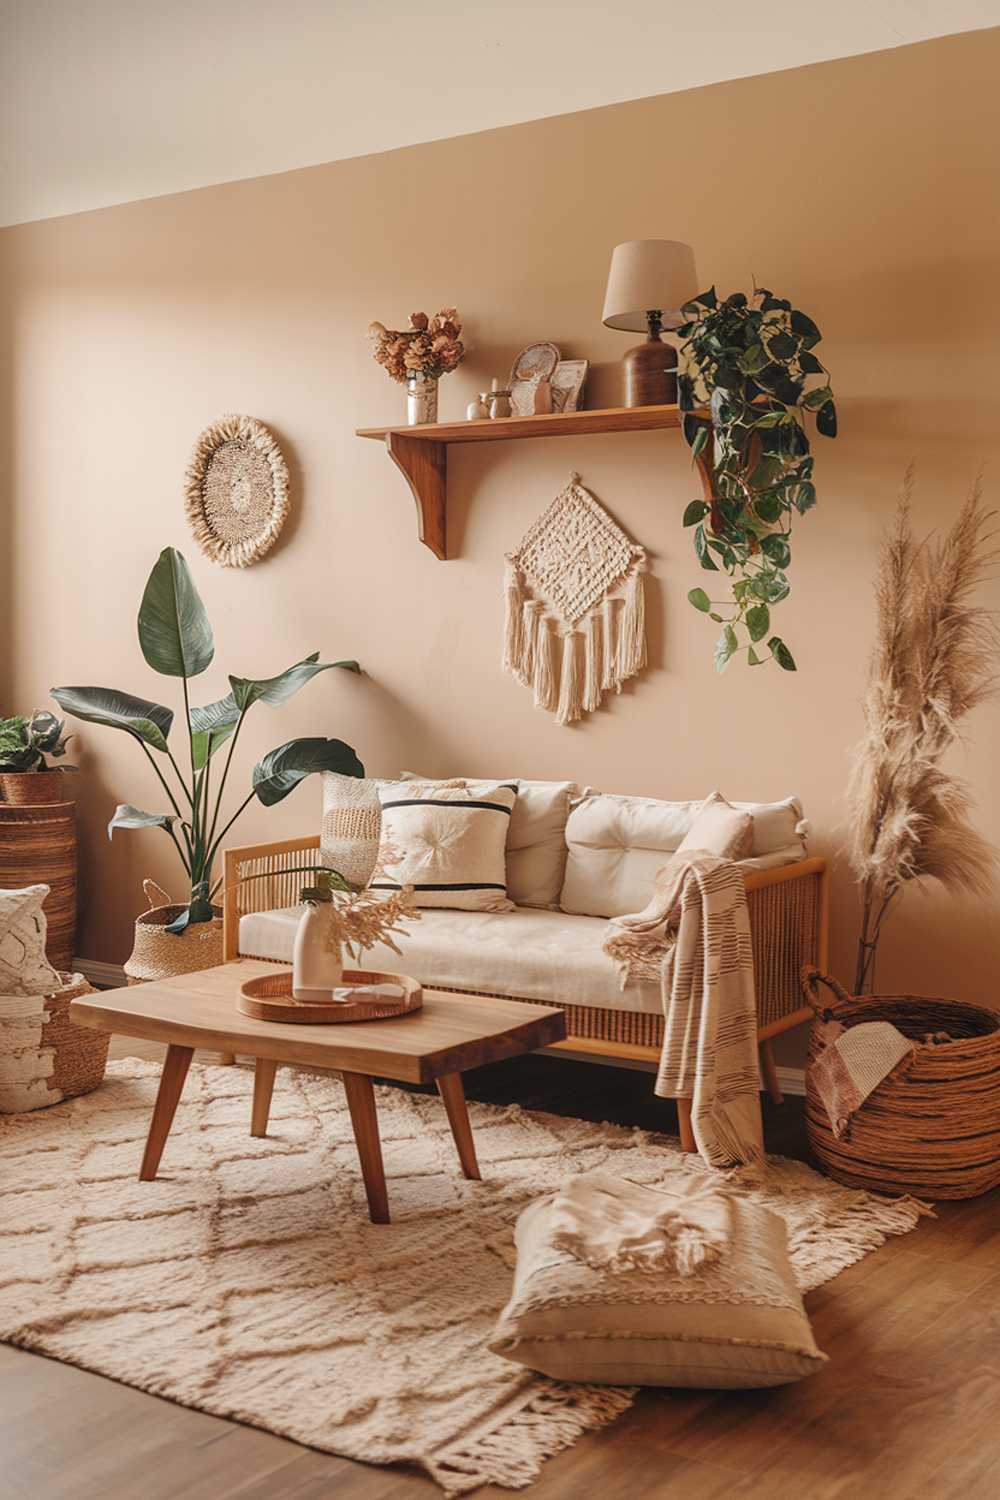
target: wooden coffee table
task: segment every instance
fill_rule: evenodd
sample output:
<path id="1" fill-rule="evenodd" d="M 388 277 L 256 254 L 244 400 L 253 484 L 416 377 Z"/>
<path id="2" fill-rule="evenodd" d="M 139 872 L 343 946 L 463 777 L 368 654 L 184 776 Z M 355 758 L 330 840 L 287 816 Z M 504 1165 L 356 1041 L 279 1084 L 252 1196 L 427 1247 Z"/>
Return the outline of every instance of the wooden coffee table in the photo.
<path id="1" fill-rule="evenodd" d="M 250 1134 L 266 1136 L 275 1072 L 279 1063 L 339 1070 L 344 1085 L 372 1222 L 390 1222 L 372 1078 L 383 1077 L 414 1083 L 435 1083 L 442 1098 L 465 1177 L 480 1177 L 461 1079 L 462 1071 L 542 1047 L 566 1038 L 565 1015 L 557 1008 L 425 989 L 423 1009 L 391 1020 L 325 1025 L 262 1022 L 238 1013 L 234 1002 L 241 982 L 276 971 L 274 964 L 245 959 L 170 979 L 85 996 L 70 1003 L 70 1017 L 76 1024 L 167 1044 L 167 1053 L 139 1175 L 142 1181 L 154 1180 L 195 1047 L 252 1055 L 256 1062 Z"/>

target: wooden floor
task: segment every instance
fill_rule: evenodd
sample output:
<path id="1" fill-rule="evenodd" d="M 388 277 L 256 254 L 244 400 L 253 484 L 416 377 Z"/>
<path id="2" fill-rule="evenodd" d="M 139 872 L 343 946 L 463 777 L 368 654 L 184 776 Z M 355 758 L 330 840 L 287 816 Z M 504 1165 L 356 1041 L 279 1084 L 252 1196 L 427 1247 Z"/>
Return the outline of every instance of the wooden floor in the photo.
<path id="1" fill-rule="evenodd" d="M 625 1417 L 547 1462 L 531 1500 L 635 1500 L 646 1495 L 665 1500 L 981 1500 L 1000 1498 L 1000 1194 L 962 1204 L 941 1205 L 938 1218 L 886 1246 L 806 1298 L 818 1342 L 831 1358 L 825 1370 L 795 1386 L 762 1393 L 643 1393 Z M 364 1466 L 309 1450 L 284 1439 L 183 1408 L 69 1366 L 0 1345 L 0 1500 L 333 1500 L 434 1500 L 440 1491 L 420 1474 Z M 648 1074 L 528 1056 L 465 1075 L 468 1096 L 675 1132 L 673 1107 L 652 1098 Z M 805 1156 L 801 1099 L 764 1114 L 770 1150 Z M 116 1052 L 157 1056 L 157 1047 L 133 1043 L 116 1044 Z M 477 1492 L 478 1500 L 509 1500 L 512 1492 L 491 1487 Z"/>

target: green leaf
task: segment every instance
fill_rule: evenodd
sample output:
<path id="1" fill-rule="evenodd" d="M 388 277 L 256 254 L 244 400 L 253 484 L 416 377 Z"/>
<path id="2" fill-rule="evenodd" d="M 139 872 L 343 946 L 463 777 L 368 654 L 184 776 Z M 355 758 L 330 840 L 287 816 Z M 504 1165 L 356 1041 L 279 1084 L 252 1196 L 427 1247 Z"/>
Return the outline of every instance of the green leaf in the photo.
<path id="1" fill-rule="evenodd" d="M 738 648 L 738 639 L 731 625 L 726 625 L 715 646 L 715 664 L 717 672 L 722 673 L 726 668 L 730 660 Z"/>
<path id="2" fill-rule="evenodd" d="M 711 600 L 705 591 L 700 588 L 694 588 L 688 592 L 688 600 L 696 609 L 702 612 L 709 612 L 711 608 Z"/>
<path id="3" fill-rule="evenodd" d="M 781 638 L 774 636 L 769 639 L 767 644 L 778 663 L 785 671 L 797 671 L 796 664 L 791 653 Z"/>
<path id="4" fill-rule="evenodd" d="M 817 429 L 822 435 L 832 438 L 836 438 L 838 429 L 835 403 L 830 399 L 816 412 L 816 421 Z"/>
<path id="5" fill-rule="evenodd" d="M 108 838 L 112 840 L 114 828 L 139 829 L 156 827 L 169 828 L 177 819 L 176 814 L 156 814 L 143 811 L 129 804 L 120 804 L 108 825 Z"/>
<path id="6" fill-rule="evenodd" d="M 802 399 L 802 406 L 813 411 L 832 399 L 832 390 L 828 384 L 809 391 Z"/>
<path id="7" fill-rule="evenodd" d="M 207 670 L 214 656 L 214 644 L 211 626 L 182 554 L 169 546 L 162 551 L 147 581 L 138 615 L 138 636 L 144 658 L 153 669 L 164 675 L 191 678 Z"/>
<path id="8" fill-rule="evenodd" d="M 695 551 L 704 570 L 713 571 L 718 571 L 718 567 L 710 555 L 703 525 L 699 524 L 695 529 L 694 540 Z"/>
<path id="9" fill-rule="evenodd" d="M 685 509 L 682 522 L 684 527 L 689 527 L 698 523 L 709 510 L 708 504 L 700 500 L 692 500 Z"/>
<path id="10" fill-rule="evenodd" d="M 824 367 L 820 361 L 811 353 L 804 348 L 799 355 L 799 364 L 802 371 L 807 374 L 819 374 L 824 373 Z"/>
<path id="11" fill-rule="evenodd" d="M 749 346 L 739 357 L 737 361 L 740 370 L 746 374 L 752 374 L 761 369 L 768 363 L 768 356 L 762 344 L 754 343 Z"/>
<path id="12" fill-rule="evenodd" d="M 252 774 L 253 787 L 259 800 L 267 807 L 282 801 L 305 777 L 315 772 L 327 770 L 348 776 L 363 777 L 364 769 L 352 748 L 340 740 L 315 737 L 293 740 L 269 752 L 255 767 Z"/>
<path id="13" fill-rule="evenodd" d="M 203 707 L 191 707 L 189 715 L 194 771 L 201 770 L 217 749 L 232 736 L 240 717 L 240 711 L 231 692 L 223 698 Z"/>
<path id="14" fill-rule="evenodd" d="M 750 591 L 755 597 L 771 604 L 777 603 L 784 599 L 789 594 L 789 586 L 787 580 L 782 575 L 774 573 L 766 573 L 755 576 L 750 582 Z"/>
<path id="15" fill-rule="evenodd" d="M 694 441 L 691 446 L 693 459 L 697 459 L 705 448 L 709 438 L 710 430 L 707 424 L 703 423 L 695 437 Z"/>
<path id="16" fill-rule="evenodd" d="M 770 626 L 770 613 L 766 604 L 762 603 L 749 608 L 746 615 L 746 624 L 751 641 L 755 643 L 763 638 Z"/>
<path id="17" fill-rule="evenodd" d="M 708 291 L 700 294 L 694 299 L 695 303 L 707 309 L 715 309 L 717 306 L 717 296 L 714 284 Z"/>
<path id="18" fill-rule="evenodd" d="M 763 664 L 763 660 L 756 652 L 752 644 L 748 649 L 747 661 L 750 666 L 754 666 Z"/>
<path id="19" fill-rule="evenodd" d="M 814 485 L 809 482 L 802 482 L 797 487 L 794 503 L 800 514 L 804 514 L 816 504 L 816 493 Z"/>
<path id="20" fill-rule="evenodd" d="M 806 344 L 807 349 L 821 340 L 821 334 L 819 328 L 808 316 L 797 310 L 792 310 L 790 320 L 792 332 L 799 336 Z"/>
<path id="21" fill-rule="evenodd" d="M 772 455 L 764 455 L 759 461 L 750 476 L 749 483 L 754 489 L 766 489 L 783 474 L 785 465 L 780 458 Z"/>
<path id="22" fill-rule="evenodd" d="M 768 343 L 768 352 L 774 360 L 787 360 L 794 356 L 798 347 L 797 340 L 785 332 L 778 332 L 772 336 Z"/>
<path id="23" fill-rule="evenodd" d="M 761 549 L 773 564 L 778 568 L 784 568 L 788 566 L 791 558 L 790 548 L 787 539 L 779 533 L 774 533 L 762 539 L 761 544 Z"/>
<path id="24" fill-rule="evenodd" d="M 689 412 L 683 416 L 682 426 L 684 437 L 689 446 L 693 448 L 698 435 L 706 426 L 705 420 Z"/>
<path id="25" fill-rule="evenodd" d="M 82 720 L 124 730 L 160 751 L 167 751 L 167 739 L 173 719 L 173 712 L 164 706 L 108 688 L 88 686 L 69 686 L 51 689 L 51 695 L 66 712 Z"/>
<path id="26" fill-rule="evenodd" d="M 754 508 L 759 518 L 767 524 L 772 525 L 778 520 L 783 511 L 784 507 L 781 500 L 777 495 L 772 494 L 759 497 L 754 502 Z"/>
<path id="27" fill-rule="evenodd" d="M 318 662 L 319 652 L 315 652 L 271 679 L 258 680 L 242 679 L 230 676 L 232 694 L 237 707 L 241 710 L 248 709 L 255 701 L 262 701 L 272 706 L 279 706 L 285 702 L 315 675 L 335 667 L 357 673 L 361 671 L 359 664 L 354 660 L 329 663 Z"/>

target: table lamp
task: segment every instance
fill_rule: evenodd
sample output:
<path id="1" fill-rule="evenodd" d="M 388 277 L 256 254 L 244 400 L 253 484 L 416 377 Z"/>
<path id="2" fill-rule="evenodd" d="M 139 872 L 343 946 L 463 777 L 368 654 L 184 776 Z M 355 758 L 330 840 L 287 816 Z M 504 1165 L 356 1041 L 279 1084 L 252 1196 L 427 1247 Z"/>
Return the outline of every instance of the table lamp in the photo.
<path id="1" fill-rule="evenodd" d="M 679 309 L 698 292 L 693 250 L 685 243 L 666 240 L 636 240 L 620 244 L 613 250 L 603 313 L 605 327 L 647 333 L 646 341 L 629 350 L 623 358 L 625 407 L 674 403 L 677 399 L 677 350 L 660 339 L 661 328 L 677 328 L 686 319 Z"/>

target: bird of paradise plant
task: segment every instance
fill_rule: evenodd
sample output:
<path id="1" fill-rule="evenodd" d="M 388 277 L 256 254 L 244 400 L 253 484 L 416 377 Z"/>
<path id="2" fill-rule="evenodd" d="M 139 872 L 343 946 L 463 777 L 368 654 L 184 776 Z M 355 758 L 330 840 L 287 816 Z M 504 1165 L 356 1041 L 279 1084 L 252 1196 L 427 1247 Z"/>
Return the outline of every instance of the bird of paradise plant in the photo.
<path id="1" fill-rule="evenodd" d="M 279 707 L 315 675 L 335 667 L 360 673 L 357 661 L 321 662 L 317 651 L 269 680 L 229 677 L 230 693 L 203 708 L 190 704 L 189 680 L 203 673 L 214 658 L 214 637 L 208 617 L 182 554 L 173 548 L 163 549 L 147 581 L 138 616 L 138 641 L 147 664 L 162 675 L 182 678 L 189 772 L 182 771 L 168 741 L 175 714 L 170 708 L 111 688 L 75 686 L 52 688 L 52 695 L 68 715 L 124 731 L 137 742 L 153 768 L 173 811 L 148 813 L 130 804 L 120 804 L 108 826 L 109 839 L 116 829 L 163 828 L 173 842 L 190 884 L 190 899 L 166 931 L 181 933 L 191 924 L 210 921 L 221 880 L 212 879 L 221 844 L 238 817 L 254 798 L 268 807 L 282 801 L 306 776 L 323 769 L 361 778 L 365 772 L 352 747 L 337 739 L 310 737 L 292 740 L 269 752 L 253 769 L 249 793 L 221 827 L 223 798 L 243 720 L 257 701 Z M 213 758 L 227 742 L 229 747 L 214 796 L 211 781 Z"/>

